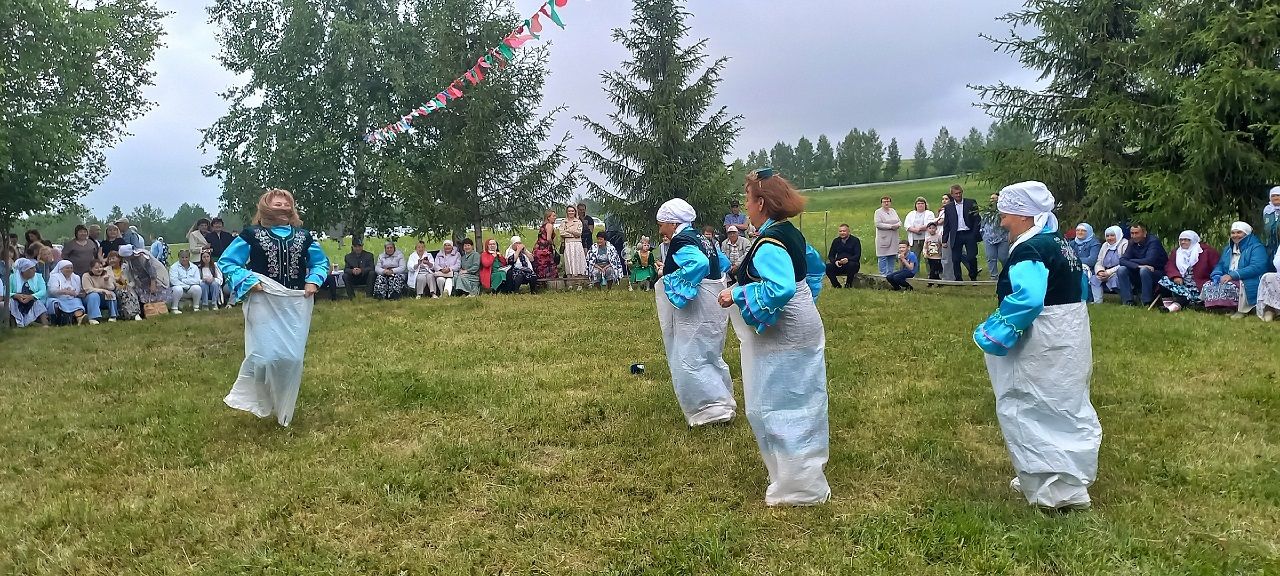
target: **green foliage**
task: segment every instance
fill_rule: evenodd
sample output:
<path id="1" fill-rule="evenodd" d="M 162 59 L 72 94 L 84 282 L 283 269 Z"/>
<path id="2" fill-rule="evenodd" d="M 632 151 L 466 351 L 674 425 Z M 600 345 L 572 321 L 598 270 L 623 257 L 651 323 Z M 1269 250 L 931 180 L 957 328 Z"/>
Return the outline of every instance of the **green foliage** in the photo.
<path id="1" fill-rule="evenodd" d="M 986 148 L 986 142 L 982 133 L 975 128 L 971 128 L 969 132 L 960 144 L 961 148 L 961 152 L 959 166 L 960 171 L 967 174 L 981 170 L 985 166 Z"/>
<path id="2" fill-rule="evenodd" d="M 618 111 L 608 117 L 612 127 L 582 116 L 577 118 L 602 142 L 602 150 L 582 148 L 583 161 L 604 177 L 609 186 L 587 179 L 588 192 L 610 213 L 619 216 L 631 232 L 652 223 L 659 205 L 672 198 L 686 198 L 701 214 L 717 214 L 731 197 L 739 196 L 742 182 L 731 182 L 724 159 L 740 129 L 741 116 L 731 116 L 724 107 L 716 108 L 713 104 L 727 58 L 719 58 L 706 65 L 706 39 L 687 45 L 680 44 L 689 31 L 684 0 L 637 0 L 634 4 L 630 30 L 614 29 L 612 38 L 631 53 L 621 70 L 603 73 L 604 90 Z"/>
<path id="3" fill-rule="evenodd" d="M 153 241 L 167 229 L 170 219 L 166 217 L 161 209 L 145 203 L 130 212 L 127 216 L 130 226 L 136 226 L 147 242 Z M 185 230 L 177 238 L 166 237 L 166 243 L 180 243 L 185 241 Z M 128 232 L 122 229 L 121 233 Z"/>
<path id="4" fill-rule="evenodd" d="M 149 68 L 163 32 L 160 21 L 166 14 L 157 10 L 151 0 L 102 0 L 87 8 L 64 0 L 7 0 L 0 4 L 0 232 L 23 214 L 39 212 L 70 203 L 86 193 L 106 175 L 104 150 L 126 137 L 125 125 L 145 112 L 152 105 L 143 97 L 142 89 L 151 84 L 155 73 Z"/>
<path id="5" fill-rule="evenodd" d="M 836 170 L 841 184 L 867 183 L 880 181 L 885 149 L 876 130 L 872 129 L 865 133 L 855 128 L 848 133 L 838 146 L 836 152 Z"/>
<path id="6" fill-rule="evenodd" d="M 915 178 L 923 178 L 927 177 L 929 173 L 930 159 L 929 155 L 924 143 L 923 139 L 919 139 L 915 147 L 913 159 L 913 174 Z"/>
<path id="7" fill-rule="evenodd" d="M 798 181 L 796 184 L 802 188 L 807 188 L 816 184 L 816 180 L 814 170 L 815 152 L 813 144 L 810 140 L 802 135 L 795 148 L 794 163 L 793 171 Z"/>
<path id="8" fill-rule="evenodd" d="M 933 142 L 930 154 L 932 168 L 936 175 L 942 176 L 956 174 L 961 158 L 961 146 L 958 140 L 952 136 L 947 128 L 943 125 Z"/>
<path id="9" fill-rule="evenodd" d="M 883 171 L 884 179 L 888 181 L 896 179 L 902 168 L 902 159 L 898 143 L 896 138 L 892 138 L 889 145 Z"/>
<path id="10" fill-rule="evenodd" d="M 1016 32 L 992 42 L 1031 69 L 1042 71 L 1048 83 L 1039 91 L 999 84 L 979 87 L 986 109 L 999 119 L 1024 126 L 1038 136 L 1035 147 L 996 151 L 983 177 L 1000 183 L 1035 176 L 1045 181 L 1068 206 L 1069 216 L 1111 221 L 1126 218 L 1147 222 L 1166 236 L 1184 228 L 1211 229 L 1238 218 L 1257 222 L 1267 187 L 1280 179 L 1280 67 L 1275 56 L 1280 49 L 1280 8 L 1273 2 L 1214 0 L 1128 0 L 1113 2 L 1074 0 L 1038 0 L 1002 19 L 1013 27 L 1036 30 L 1037 36 L 1027 38 Z"/>
<path id="11" fill-rule="evenodd" d="M 837 184 L 835 177 L 835 161 L 834 150 L 828 137 L 824 134 L 819 137 L 816 145 L 814 161 L 812 165 L 812 171 L 814 184 L 821 186 L 829 186 Z"/>

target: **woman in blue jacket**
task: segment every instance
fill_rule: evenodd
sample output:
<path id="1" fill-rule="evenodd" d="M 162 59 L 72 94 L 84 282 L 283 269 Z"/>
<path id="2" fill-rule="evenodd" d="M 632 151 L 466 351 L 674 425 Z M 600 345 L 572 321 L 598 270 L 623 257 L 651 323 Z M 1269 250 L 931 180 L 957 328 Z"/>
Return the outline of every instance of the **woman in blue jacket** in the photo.
<path id="1" fill-rule="evenodd" d="M 1206 308 L 1224 308 L 1226 303 L 1236 302 L 1236 313 L 1232 315 L 1232 319 L 1242 319 L 1255 307 L 1259 282 L 1262 275 L 1267 272 L 1269 264 L 1265 247 L 1253 234 L 1253 228 L 1245 222 L 1234 222 L 1231 228 L 1231 240 L 1222 251 L 1221 258 L 1211 277 L 1211 281 L 1206 283 L 1202 290 L 1202 297 L 1206 304 Z M 1243 285 L 1244 291 L 1239 290 L 1239 285 Z M 1215 306 L 1215 302 L 1224 303 Z"/>

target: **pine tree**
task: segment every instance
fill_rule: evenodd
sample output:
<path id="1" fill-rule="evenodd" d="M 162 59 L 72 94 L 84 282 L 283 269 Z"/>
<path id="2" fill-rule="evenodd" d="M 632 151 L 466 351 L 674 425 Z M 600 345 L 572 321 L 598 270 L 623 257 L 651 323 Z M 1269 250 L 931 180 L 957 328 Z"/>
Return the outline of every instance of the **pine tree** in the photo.
<path id="1" fill-rule="evenodd" d="M 961 143 L 961 147 L 960 170 L 965 173 L 977 172 L 983 168 L 985 164 L 986 143 L 982 133 L 975 128 L 971 128 L 969 132 Z"/>
<path id="2" fill-rule="evenodd" d="M 913 176 L 918 179 L 927 177 L 929 172 L 930 159 L 925 145 L 923 139 L 919 139 L 915 147 L 913 161 Z"/>
<path id="3" fill-rule="evenodd" d="M 771 166 L 789 179 L 796 177 L 796 161 L 794 149 L 789 145 L 783 142 L 779 142 L 774 145 L 770 152 Z"/>
<path id="4" fill-rule="evenodd" d="M 901 170 L 901 156 L 898 144 L 896 138 L 892 138 L 888 148 L 887 156 L 883 172 L 883 177 L 885 181 L 891 181 L 896 179 Z"/>
<path id="5" fill-rule="evenodd" d="M 815 158 L 815 152 L 812 142 L 803 136 L 799 140 L 795 149 L 795 156 L 794 160 L 795 166 L 794 171 L 797 181 L 798 186 L 802 188 L 812 187 L 817 185 L 813 173 L 813 166 Z"/>
<path id="6" fill-rule="evenodd" d="M 815 184 L 822 186 L 830 186 L 836 184 L 834 177 L 835 160 L 834 151 L 830 141 L 825 134 L 819 137 L 816 146 L 812 172 L 815 178 Z"/>
<path id="7" fill-rule="evenodd" d="M 945 126 L 940 129 L 933 143 L 931 151 L 931 162 L 937 175 L 942 176 L 955 174 L 959 165 L 961 152 L 960 144 L 950 133 Z"/>
<path id="8" fill-rule="evenodd" d="M 621 70 L 603 74 L 606 93 L 619 110 L 611 116 L 613 129 L 579 116 L 587 128 L 603 141 L 604 152 L 583 149 L 584 161 L 606 178 L 612 191 L 589 179 L 587 184 L 590 194 L 604 206 L 604 210 L 620 217 L 629 231 L 652 225 L 654 215 L 662 202 L 678 197 L 688 200 L 702 215 L 720 212 L 730 198 L 741 195 L 741 183 L 730 182 L 724 159 L 740 129 L 741 117 L 729 115 L 725 107 L 712 108 L 727 58 L 719 58 L 704 69 L 706 39 L 682 47 L 681 42 L 690 29 L 686 22 L 690 16 L 682 0 L 635 0 L 630 30 L 615 29 L 612 38 L 631 53 Z"/>
<path id="9" fill-rule="evenodd" d="M 882 179 L 882 168 L 884 160 L 885 148 L 875 128 L 861 135 L 858 147 L 859 153 L 859 180 L 863 182 L 876 182 Z"/>

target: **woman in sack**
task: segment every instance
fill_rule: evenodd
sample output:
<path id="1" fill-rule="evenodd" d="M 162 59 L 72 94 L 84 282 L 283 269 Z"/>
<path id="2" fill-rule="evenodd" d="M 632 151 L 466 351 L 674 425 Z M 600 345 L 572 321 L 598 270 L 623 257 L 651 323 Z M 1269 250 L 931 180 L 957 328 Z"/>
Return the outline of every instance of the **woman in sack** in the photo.
<path id="1" fill-rule="evenodd" d="M 1043 183 L 1031 181 L 1008 186 L 1001 191 L 998 205 L 1002 225 L 1014 239 L 1006 269 L 1002 271 L 997 284 L 998 310 L 973 331 L 973 339 L 984 353 L 996 400 L 997 418 L 1017 475 L 1009 484 L 1032 505 L 1055 510 L 1088 508 L 1091 503 L 1088 487 L 1095 481 L 1102 430 L 1089 396 L 1089 384 L 1093 365 L 1089 316 L 1086 302 L 1090 287 L 1082 265 L 1058 230 L 1054 197 Z"/>
<path id="2" fill-rule="evenodd" d="M 740 345 L 746 414 L 768 472 L 768 485 L 765 495 L 765 505 L 809 506 L 827 502 L 832 494 L 823 469 L 829 457 L 829 426 L 824 327 L 815 304 L 825 275 L 826 263 L 789 219 L 804 211 L 805 200 L 790 183 L 769 168 L 761 168 L 749 174 L 746 181 L 747 217 L 760 232 L 737 271 L 737 285 L 718 294 L 721 307 L 737 307 L 738 314 L 730 314 Z"/>
<path id="3" fill-rule="evenodd" d="M 713 242 L 698 234 L 692 225 L 696 217 L 696 210 L 683 199 L 674 199 L 662 204 L 656 215 L 660 233 L 672 237 L 659 289 L 655 290 L 657 312 L 674 390 L 689 427 L 728 422 L 735 417 L 737 408 L 729 368 L 722 358 L 727 329 L 727 313 L 717 305 L 716 296 L 725 286 L 723 272 L 730 266 Z"/>
<path id="4" fill-rule="evenodd" d="M 309 231 L 303 228 L 292 194 L 282 189 L 270 189 L 260 197 L 254 218 L 224 252 L 218 263 L 236 301 L 244 301 L 246 357 L 230 392 L 223 401 L 231 408 L 250 412 L 262 419 L 274 414 L 280 426 L 288 426 L 292 418 L 303 373 L 303 360 L 315 295 L 329 273 L 329 261 Z"/>

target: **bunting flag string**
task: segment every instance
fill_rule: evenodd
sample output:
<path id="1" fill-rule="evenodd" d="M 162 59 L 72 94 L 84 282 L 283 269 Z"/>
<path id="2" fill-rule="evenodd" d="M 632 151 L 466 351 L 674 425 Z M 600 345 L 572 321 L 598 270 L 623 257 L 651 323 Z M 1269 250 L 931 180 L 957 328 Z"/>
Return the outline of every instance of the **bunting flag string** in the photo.
<path id="1" fill-rule="evenodd" d="M 449 103 L 464 97 L 464 89 L 479 85 L 495 70 L 502 70 L 514 60 L 516 50 L 521 49 L 527 42 L 540 39 L 544 30 L 543 17 L 564 30 L 565 25 L 558 9 L 566 6 L 569 0 L 547 0 L 535 13 L 504 38 L 500 44 L 478 58 L 475 65 L 452 82 L 428 101 L 401 117 L 399 121 L 368 133 L 363 139 L 370 144 L 395 140 L 398 135 L 414 132 L 413 124 L 416 119 L 425 117 L 447 107 Z"/>

